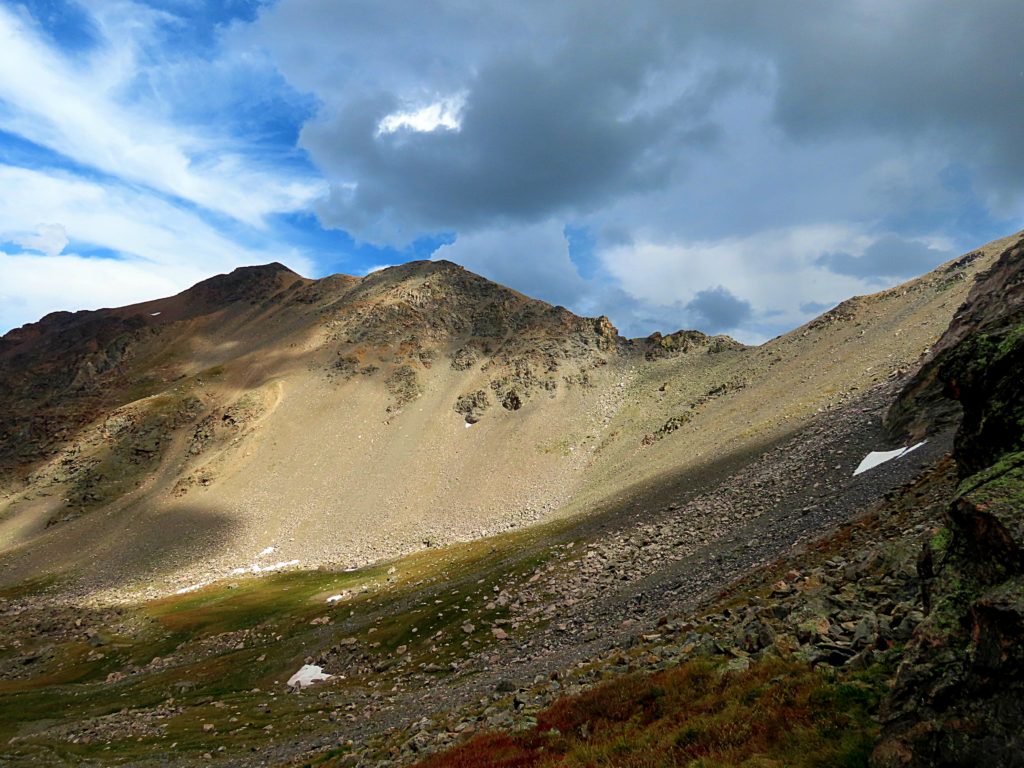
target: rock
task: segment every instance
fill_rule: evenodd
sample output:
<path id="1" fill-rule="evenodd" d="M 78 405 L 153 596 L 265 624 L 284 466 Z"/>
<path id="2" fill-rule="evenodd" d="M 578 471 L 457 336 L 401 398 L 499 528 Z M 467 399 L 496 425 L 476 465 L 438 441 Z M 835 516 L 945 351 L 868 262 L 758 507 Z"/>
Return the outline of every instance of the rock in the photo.
<path id="1" fill-rule="evenodd" d="M 859 621 L 854 629 L 852 642 L 854 647 L 860 649 L 876 643 L 878 636 L 878 622 L 876 617 L 872 614 L 863 618 Z"/>
<path id="2" fill-rule="evenodd" d="M 749 658 L 745 657 L 739 657 L 730 660 L 723 665 L 722 670 L 722 674 L 732 674 L 744 672 L 750 668 L 751 662 Z"/>
<path id="3" fill-rule="evenodd" d="M 478 422 L 481 417 L 490 405 L 490 399 L 486 391 L 481 389 L 471 393 L 462 395 L 457 400 L 454 407 L 455 411 L 464 416 L 466 423 L 471 424 Z"/>

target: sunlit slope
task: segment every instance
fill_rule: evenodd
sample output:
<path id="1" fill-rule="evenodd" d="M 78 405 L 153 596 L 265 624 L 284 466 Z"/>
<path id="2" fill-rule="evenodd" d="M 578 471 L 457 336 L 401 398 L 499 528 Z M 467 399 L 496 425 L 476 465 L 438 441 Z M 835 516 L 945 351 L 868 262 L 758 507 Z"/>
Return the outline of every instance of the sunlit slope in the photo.
<path id="1" fill-rule="evenodd" d="M 692 473 L 741 461 L 804 425 L 819 410 L 838 407 L 877 380 L 904 374 L 947 325 L 977 273 L 1006 245 L 999 241 L 895 289 L 851 300 L 797 330 L 755 349 L 692 331 L 631 341 L 621 338 L 605 318 L 587 319 L 518 294 L 445 262 L 416 262 L 358 278 L 341 276 L 308 281 L 280 265 L 249 268 L 206 281 L 174 297 L 119 309 L 51 316 L 0 339 L 3 450 L 0 454 L 0 534 L 6 580 L 62 571 L 109 588 L 143 584 L 173 590 L 246 567 L 280 563 L 354 565 L 449 541 L 477 537 L 556 515 L 594 511 L 682 481 Z"/>

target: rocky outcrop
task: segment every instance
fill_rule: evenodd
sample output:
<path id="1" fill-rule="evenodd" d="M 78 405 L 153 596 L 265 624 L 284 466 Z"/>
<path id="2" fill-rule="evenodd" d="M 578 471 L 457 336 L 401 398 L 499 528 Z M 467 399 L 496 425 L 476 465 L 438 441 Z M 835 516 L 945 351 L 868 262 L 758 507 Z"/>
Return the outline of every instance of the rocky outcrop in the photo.
<path id="1" fill-rule="evenodd" d="M 925 547 L 918 565 L 929 614 L 910 641 L 891 696 L 884 709 L 884 735 L 872 758 L 876 768 L 945 765 L 1024 765 L 1024 559 L 1024 383 L 1020 375 L 1024 368 L 1024 242 L 1018 240 L 981 279 L 936 348 L 936 354 L 906 389 L 894 416 L 902 425 L 910 424 L 911 407 L 932 404 L 936 391 L 961 404 L 963 415 L 954 450 L 962 483 L 947 513 L 947 527 Z"/>
<path id="2" fill-rule="evenodd" d="M 1006 356 L 1009 346 L 1019 346 L 1024 313 L 1024 235 L 1011 243 L 988 271 L 980 275 L 946 331 L 934 346 L 918 373 L 905 388 L 888 413 L 886 421 L 894 440 L 919 439 L 929 430 L 956 423 L 967 400 L 981 408 L 993 381 L 1005 379 L 1001 364 L 1012 364 L 1013 355 Z M 969 253 L 946 266 L 943 271 L 951 275 L 959 274 L 979 257 L 979 253 Z M 973 414 L 966 420 L 984 428 L 984 420 Z M 997 453 L 1005 441 L 1001 438 L 992 447 Z M 994 436 L 994 431 L 988 428 L 984 437 L 987 441 Z M 974 458 L 965 454 L 968 466 L 975 467 Z M 986 466 L 984 457 L 978 456 L 981 466 Z M 991 459 L 992 452 L 983 451 L 984 456 Z M 990 355 L 1000 355 L 1002 363 Z"/>
<path id="3" fill-rule="evenodd" d="M 191 305 L 199 307 L 202 311 L 236 302 L 257 302 L 265 300 L 289 288 L 298 288 L 312 282 L 305 279 L 281 263 L 275 262 L 270 264 L 238 268 L 227 274 L 218 275 L 198 283 L 183 294 Z"/>
<path id="4" fill-rule="evenodd" d="M 681 330 L 666 335 L 656 332 L 645 338 L 631 341 L 633 348 L 642 353 L 644 357 L 648 361 L 679 356 L 694 352 L 718 353 L 723 351 L 744 348 L 744 345 L 725 335 L 709 336 L 697 330 Z"/>
<path id="5" fill-rule="evenodd" d="M 53 452 L 72 431 L 97 414 L 105 398 L 105 391 L 120 384 L 120 376 L 138 341 L 157 332 L 138 317 L 124 317 L 98 312 L 61 312 L 48 315 L 38 322 L 13 330 L 0 340 L 0 401 L 5 405 L 0 411 L 0 471 L 40 458 Z"/>

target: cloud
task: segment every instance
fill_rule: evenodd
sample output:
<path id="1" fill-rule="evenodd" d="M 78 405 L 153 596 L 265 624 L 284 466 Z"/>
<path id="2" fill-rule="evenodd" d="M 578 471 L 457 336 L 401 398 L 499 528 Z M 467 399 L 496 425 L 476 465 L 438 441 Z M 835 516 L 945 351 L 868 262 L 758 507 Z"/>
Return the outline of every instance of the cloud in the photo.
<path id="1" fill-rule="evenodd" d="M 587 291 L 587 286 L 569 257 L 568 244 L 562 227 L 557 221 L 552 220 L 525 226 L 507 226 L 478 231 L 460 236 L 453 243 L 440 246 L 432 258 L 453 261 L 492 280 L 513 288 L 530 296 L 565 306 L 578 302 Z"/>
<path id="2" fill-rule="evenodd" d="M 710 333 L 715 333 L 741 327 L 751 319 L 753 313 L 750 302 L 738 298 L 722 285 L 712 288 L 699 291 L 685 307 L 696 320 L 698 326 Z"/>
<path id="3" fill-rule="evenodd" d="M 720 136 L 707 114 L 721 97 L 744 85 L 748 76 L 741 58 L 683 68 L 668 40 L 657 30 L 659 19 L 645 13 L 626 25 L 620 11 L 571 3 L 562 10 L 527 2 L 513 10 L 490 5 L 471 15 L 445 3 L 401 3 L 384 8 L 359 2 L 340 4 L 306 0 L 270 6 L 244 40 L 267 46 L 292 84 L 312 89 L 324 103 L 319 115 L 305 125 L 299 141 L 332 184 L 331 194 L 318 210 L 324 221 L 376 242 L 405 243 L 416 232 L 457 229 L 460 233 L 510 224 L 533 224 L 558 215 L 596 210 L 622 194 L 665 187 L 688 151 L 707 150 Z M 307 41 L 301 51 L 289 43 L 296 35 Z M 328 65 L 337 76 L 325 77 Z"/>
<path id="4" fill-rule="evenodd" d="M 52 311 L 90 309 L 112 306 L 120 306 L 173 294 L 187 286 L 189 278 L 182 282 L 180 270 L 133 260 L 127 262 L 110 259 L 88 259 L 73 254 L 54 256 L 27 254 L 10 254 L 0 251 L 0 323 L 0 329 L 6 330 L 38 319 Z"/>
<path id="5" fill-rule="evenodd" d="M 514 8 L 487 5 L 468 15 L 461 6 L 444 2 L 376 4 L 360 0 L 284 0 L 266 8 L 238 39 L 267 47 L 290 82 L 319 96 L 323 109 L 303 130 L 301 142 L 333 186 L 319 212 L 326 222 L 378 242 L 405 243 L 416 231 L 444 229 L 471 230 L 593 213 L 626 204 L 633 228 L 653 217 L 658 225 L 692 237 L 706 225 L 696 213 L 710 210 L 715 222 L 738 210 L 748 227 L 807 223 L 813 217 L 881 216 L 893 201 L 908 206 L 952 161 L 968 163 L 986 195 L 1008 199 L 1024 190 L 1017 129 L 1024 117 L 1024 99 L 1005 98 L 1022 88 L 1020 68 L 987 55 L 994 36 L 1013 52 L 1024 25 L 1014 0 L 990 0 L 979 7 L 941 2 L 956 24 L 923 0 L 894 4 L 871 0 L 825 6 L 810 0 L 753 9 L 737 0 L 713 3 L 644 0 L 626 5 L 611 2 L 517 3 Z M 918 183 L 886 186 L 881 169 L 902 157 L 911 157 Z M 389 121 L 408 126 L 417 121 L 436 130 L 379 131 Z M 714 170 L 694 181 L 694 167 L 706 164 Z"/>
<path id="6" fill-rule="evenodd" d="M 891 235 L 878 239 L 866 248 L 859 257 L 846 252 L 824 253 L 814 262 L 837 274 L 883 282 L 887 279 L 912 277 L 929 271 L 955 255 L 951 250 L 937 248 L 922 242 Z"/>
<path id="7" fill-rule="evenodd" d="M 808 301 L 800 304 L 799 307 L 800 311 L 807 314 L 816 315 L 820 314 L 833 307 L 833 305 L 823 302 Z"/>
<path id="8" fill-rule="evenodd" d="M 799 305 L 819 301 L 836 303 L 851 295 L 872 290 L 866 280 L 822 270 L 815 262 L 823 251 L 862 251 L 871 241 L 855 227 L 820 225 L 768 230 L 745 236 L 704 241 L 689 241 L 678 239 L 625 241 L 597 251 L 603 268 L 628 296 L 639 302 L 666 307 L 681 305 L 680 327 L 696 327 L 703 331 L 719 329 L 731 320 L 730 334 L 747 343 L 757 343 L 799 325 L 813 314 Z M 748 302 L 749 314 L 740 305 Z M 729 302 L 734 297 L 740 304 Z"/>
<path id="9" fill-rule="evenodd" d="M 134 81 L 140 74 L 143 45 L 160 15 L 136 5 L 104 5 L 95 20 L 107 43 L 72 63 L 47 44 L 34 24 L 22 16 L 0 6 L 0 128 L 84 165 L 194 203 L 255 225 L 270 213 L 300 209 L 324 191 L 319 181 L 267 166 L 244 156 L 237 143 L 213 130 L 196 130 L 177 125 L 167 118 L 165 105 L 154 99 L 127 99 L 126 94 L 139 94 Z"/>
<path id="10" fill-rule="evenodd" d="M 585 314 L 607 314 L 629 335 L 705 324 L 756 341 L 800 324 L 817 308 L 927 269 L 948 255 L 1021 227 L 1024 179 L 1019 130 L 1024 115 L 1024 19 L 1016 0 L 793 2 L 758 6 L 739 0 L 664 0 L 489 3 L 473 7 L 447 0 L 278 0 L 272 3 L 210 4 L 98 0 L 60 26 L 37 3 L 0 9 L 0 184 L 7 183 L 0 239 L 27 238 L 37 222 L 60 222 L 70 242 L 36 240 L 41 254 L 88 258 L 102 248 L 173 283 L 241 263 L 284 258 L 313 275 L 338 267 L 353 273 L 435 252 L 520 290 Z M 19 261 L 20 268 L 45 270 L 41 262 Z"/>
<path id="11" fill-rule="evenodd" d="M 48 256 L 55 256 L 60 254 L 69 243 L 66 229 L 60 224 L 40 224 L 37 228 L 37 232 L 33 234 L 12 237 L 12 241 L 16 243 L 27 250 L 38 252 Z"/>
<path id="12" fill-rule="evenodd" d="M 113 306 L 173 294 L 204 278 L 243 265 L 283 260 L 299 272 L 313 273 L 313 265 L 304 255 L 282 244 L 269 242 L 247 245 L 217 229 L 192 210 L 168 202 L 133 187 L 85 180 L 69 175 L 0 166 L 0 186 L 5 192 L 4 205 L 0 207 L 0 241 L 15 242 L 38 253 L 0 253 L 0 331 L 34 320 L 51 311 Z M 24 222 L 37 219 L 43 210 L 62 224 L 40 227 L 38 234 L 26 236 L 20 231 Z"/>
<path id="13" fill-rule="evenodd" d="M 701 117 L 669 106 L 654 114 L 628 114 L 632 102 L 625 94 L 640 82 L 603 88 L 592 77 L 582 80 L 568 67 L 543 68 L 530 61 L 506 60 L 487 65 L 469 85 L 457 130 L 452 115 L 392 112 L 396 104 L 390 94 L 364 99 L 306 125 L 301 140 L 319 165 L 335 182 L 329 197 L 318 209 L 323 220 L 374 241 L 402 243 L 419 230 L 472 229 L 508 222 L 533 223 L 564 211 L 590 211 L 617 194 L 664 184 L 667 170 L 649 162 L 652 145 L 708 142 L 709 136 L 686 136 L 683 129 Z M 398 131 L 396 126 L 409 124 L 416 115 L 447 130 Z M 379 130 L 390 125 L 394 117 L 395 129 Z"/>
<path id="14" fill-rule="evenodd" d="M 373 273 L 395 266 L 394 264 L 375 264 L 358 271 L 361 276 L 366 276 Z"/>

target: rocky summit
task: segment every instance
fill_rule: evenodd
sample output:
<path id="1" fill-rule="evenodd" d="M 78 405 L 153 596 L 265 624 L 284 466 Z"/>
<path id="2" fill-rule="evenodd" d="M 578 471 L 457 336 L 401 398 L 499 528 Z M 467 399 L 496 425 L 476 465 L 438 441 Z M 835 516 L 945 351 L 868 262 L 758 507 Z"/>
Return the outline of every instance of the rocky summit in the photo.
<path id="1" fill-rule="evenodd" d="M 627 340 L 604 318 L 584 318 L 502 287 L 449 262 L 413 262 L 363 276 L 307 279 L 276 263 L 215 276 L 175 296 L 117 309 L 51 314 L 0 339 L 0 765 L 451 766 L 646 765 L 1020 765 L 1024 698 L 1024 236 L 1015 235 L 977 249 L 897 288 L 848 300 L 805 325 L 757 347 L 691 330 Z"/>

